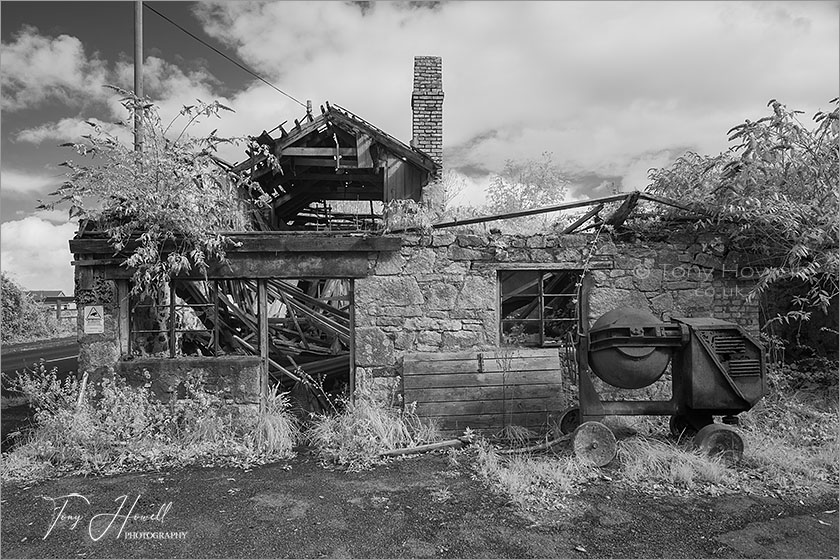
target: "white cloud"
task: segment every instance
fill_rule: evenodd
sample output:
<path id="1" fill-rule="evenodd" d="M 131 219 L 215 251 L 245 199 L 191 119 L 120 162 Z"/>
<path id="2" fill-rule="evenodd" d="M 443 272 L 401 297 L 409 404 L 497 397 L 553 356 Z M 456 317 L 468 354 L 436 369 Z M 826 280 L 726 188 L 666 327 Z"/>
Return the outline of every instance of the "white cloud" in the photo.
<path id="1" fill-rule="evenodd" d="M 131 131 L 122 126 L 95 118 L 84 119 L 72 118 L 65 118 L 58 121 L 23 130 L 14 137 L 18 141 L 39 144 L 49 140 L 65 142 L 80 142 L 84 135 L 94 135 L 100 130 L 115 136 L 124 142 L 129 143 L 133 140 Z"/>
<path id="2" fill-rule="evenodd" d="M 231 46 L 245 63 L 298 99 L 340 104 L 405 142 L 410 141 L 410 104 L 413 56 L 429 54 L 443 56 L 445 101 L 444 135 L 446 166 L 470 176 L 467 199 L 479 201 L 492 173 L 501 169 L 506 159 L 530 159 L 548 150 L 568 174 L 593 178 L 585 184 L 616 178 L 624 189 L 645 187 L 648 166 L 666 165 L 687 148 L 710 154 L 726 149 L 726 130 L 745 119 L 761 117 L 771 96 L 810 115 L 837 94 L 839 62 L 837 5 L 824 3 L 498 2 L 454 2 L 418 8 L 399 2 L 379 2 L 364 10 L 352 4 L 335 2 L 201 3 L 194 10 L 208 33 Z M 86 55 L 80 40 L 64 35 L 51 39 L 28 27 L 2 48 L 3 110 L 13 110 L 52 98 L 73 102 L 85 98 L 106 103 L 107 111 L 98 122 L 127 118 L 117 96 L 100 87 L 102 83 L 131 84 L 133 70 L 128 62 L 106 63 L 96 55 Z M 158 104 L 165 124 L 188 102 L 219 100 L 237 111 L 199 124 L 193 132 L 205 133 L 217 127 L 221 136 L 252 136 L 303 115 L 303 108 L 257 80 L 235 94 L 219 96 L 215 78 L 205 71 L 186 72 L 160 57 L 148 56 L 145 62 L 146 91 Z M 66 118 L 17 133 L 19 141 L 76 140 L 85 127 L 78 118 Z M 3 190 L 18 193 L 35 193 L 46 187 L 35 175 L 3 171 Z M 244 160 L 243 146 L 224 147 L 220 155 L 229 161 Z M 583 186 L 570 194 L 586 194 Z M 124 130 L 122 140 L 132 141 Z"/>
<path id="3" fill-rule="evenodd" d="M 839 61 L 837 5 L 821 3 L 503 2 L 454 2 L 417 10 L 401 2 L 375 3 L 366 11 L 347 3 L 272 2 L 258 3 L 198 3 L 195 9 L 207 32 L 232 46 L 246 63 L 299 99 L 327 100 L 344 106 L 404 141 L 409 140 L 412 56 L 429 54 L 443 56 L 445 102 L 444 137 L 448 167 L 498 171 L 508 158 L 523 159 L 549 151 L 571 172 L 620 175 L 626 187 L 644 187 L 642 165 L 666 163 L 687 147 L 714 154 L 727 148 L 726 131 L 738 122 L 763 115 L 766 102 L 773 97 L 810 115 L 837 94 Z M 253 86 L 246 97 L 261 103 L 236 104 L 243 95 L 232 98 L 241 123 L 256 123 L 250 134 L 301 114 L 299 105 L 276 117 L 280 106 L 289 103 L 266 86 Z"/>
<path id="4" fill-rule="evenodd" d="M 35 28 L 25 27 L 11 43 L 2 43 L 2 57 L 0 61 L 0 84 L 2 88 L 3 110 L 12 111 L 35 106 L 48 99 L 55 98 L 67 103 L 80 104 L 90 99 L 102 99 L 107 73 L 104 62 L 95 57 L 87 59 L 81 42 L 78 38 L 66 35 L 51 38 L 40 35 Z"/>
<path id="5" fill-rule="evenodd" d="M 5 222 L 0 227 L 0 264 L 5 272 L 10 273 L 26 290 L 61 290 L 68 294 L 74 293 L 74 284 L 73 269 L 70 263 L 72 259 L 68 243 L 77 229 L 77 225 L 73 223 L 54 224 L 38 217 L 31 216 L 20 220 Z"/>
<path id="6" fill-rule="evenodd" d="M 0 62 L 2 73 L 2 102 L 4 111 L 15 111 L 35 107 L 49 101 L 57 101 L 71 106 L 84 105 L 87 113 L 91 110 L 90 102 L 99 103 L 100 118 L 90 115 L 63 118 L 55 122 L 45 123 L 17 132 L 15 140 L 38 144 L 48 140 L 78 141 L 83 134 L 89 134 L 93 130 L 84 122 L 90 120 L 127 143 L 132 143 L 131 132 L 107 121 L 123 121 L 130 115 L 122 105 L 121 95 L 103 86 L 110 83 L 130 90 L 133 82 L 133 69 L 131 63 L 119 61 L 112 65 L 95 55 L 87 56 L 81 41 L 76 37 L 61 35 L 55 38 L 39 34 L 38 29 L 26 26 L 11 42 L 2 44 L 2 58 Z M 159 57 L 149 56 L 144 61 L 144 94 L 152 99 L 159 108 L 164 125 L 176 117 L 182 106 L 196 100 L 230 102 L 214 92 L 215 78 L 206 72 L 199 70 L 186 73 L 173 64 Z"/>
<path id="7" fill-rule="evenodd" d="M 65 208 L 63 209 L 41 210 L 36 210 L 33 214 L 33 216 L 42 220 L 52 222 L 57 225 L 62 225 L 68 223 L 78 224 L 78 218 L 69 219 L 69 210 Z"/>
<path id="8" fill-rule="evenodd" d="M 46 190 L 51 190 L 57 188 L 63 180 L 63 175 L 54 176 L 41 173 L 32 173 L 14 169 L 4 168 L 0 172 L 0 182 L 4 194 L 10 194 L 21 197 L 30 197 L 37 194 L 46 194 Z"/>

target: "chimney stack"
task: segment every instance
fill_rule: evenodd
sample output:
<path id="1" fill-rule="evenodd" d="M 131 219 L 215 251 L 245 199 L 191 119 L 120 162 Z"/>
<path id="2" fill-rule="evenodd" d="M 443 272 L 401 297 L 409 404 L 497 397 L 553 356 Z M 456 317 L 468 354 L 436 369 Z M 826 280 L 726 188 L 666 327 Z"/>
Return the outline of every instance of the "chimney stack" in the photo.
<path id="1" fill-rule="evenodd" d="M 415 56 L 414 61 L 414 73 L 412 99 L 412 136 L 411 145 L 427 153 L 438 166 L 442 166 L 443 108 L 444 93 L 442 87 L 442 57 L 430 56 Z M 433 179 L 439 179 L 441 175 L 440 168 Z"/>

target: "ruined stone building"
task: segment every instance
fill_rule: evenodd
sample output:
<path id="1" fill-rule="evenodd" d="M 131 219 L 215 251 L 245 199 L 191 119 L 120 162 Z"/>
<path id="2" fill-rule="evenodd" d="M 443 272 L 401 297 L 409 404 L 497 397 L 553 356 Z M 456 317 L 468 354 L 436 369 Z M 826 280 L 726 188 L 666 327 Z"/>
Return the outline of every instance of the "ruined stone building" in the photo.
<path id="1" fill-rule="evenodd" d="M 509 423 L 532 427 L 544 426 L 562 409 L 574 361 L 572 341 L 580 318 L 578 302 L 584 289 L 590 304 L 582 313 L 591 320 L 616 307 L 632 305 L 660 315 L 715 316 L 757 330 L 757 307 L 744 298 L 747 288 L 736 274 L 740 256 L 703 237 L 659 241 L 621 240 L 593 227 L 588 233 L 558 233 L 527 236 L 485 232 L 464 227 L 381 233 L 381 205 L 396 200 L 420 200 L 442 170 L 443 96 L 441 58 L 416 57 L 412 101 L 413 139 L 407 145 L 343 108 L 329 105 L 272 134 L 263 132 L 256 140 L 270 149 L 280 165 L 272 165 L 263 157 L 251 157 L 236 168 L 249 171 L 271 197 L 270 209 L 258 218 L 257 231 L 232 234 L 240 245 L 227 251 L 229 262 L 213 266 L 207 275 L 184 275 L 171 283 L 169 297 L 153 303 L 129 297 L 131 272 L 120 266 L 105 238 L 94 231 L 84 231 L 69 243 L 75 259 L 77 301 L 80 311 L 80 369 L 99 375 L 115 373 L 142 384 L 148 376 L 160 398 L 176 398 L 183 375 L 202 371 L 208 383 L 221 390 L 230 405 L 245 410 L 257 408 L 270 385 L 279 383 L 317 410 L 322 393 L 310 387 L 368 393 L 392 403 L 415 403 L 419 416 L 437 419 L 445 430 L 495 429 Z M 355 210 L 345 210 L 340 201 L 353 201 Z M 101 312 L 103 321 L 86 320 Z"/>

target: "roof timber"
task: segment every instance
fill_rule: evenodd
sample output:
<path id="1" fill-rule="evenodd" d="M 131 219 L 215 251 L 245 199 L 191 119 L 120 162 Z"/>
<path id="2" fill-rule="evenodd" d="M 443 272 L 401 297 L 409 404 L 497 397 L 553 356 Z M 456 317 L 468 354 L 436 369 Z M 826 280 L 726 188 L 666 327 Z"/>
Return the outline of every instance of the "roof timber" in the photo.
<path id="1" fill-rule="evenodd" d="M 611 225 L 620 225 L 624 222 L 639 200 L 645 200 L 696 213 L 698 209 L 693 209 L 669 199 L 639 191 L 634 191 L 629 193 L 625 193 L 592 199 L 567 202 L 555 205 L 534 208 L 520 211 L 438 223 L 431 226 L 433 229 L 437 229 L 476 224 L 553 212 L 595 205 L 600 205 L 596 211 L 591 211 L 585 215 L 585 219 L 579 220 L 574 225 L 576 229 L 600 210 L 603 204 L 622 200 L 623 204 L 616 212 L 612 214 L 606 223 L 612 221 Z M 390 233 L 400 233 L 418 230 L 418 227 L 392 229 Z M 571 231 L 564 231 L 564 233 L 571 233 Z"/>
<path id="2" fill-rule="evenodd" d="M 386 201 L 392 198 L 411 198 L 419 201 L 423 186 L 429 182 L 439 167 L 429 155 L 400 141 L 344 108 L 327 104 L 316 118 L 310 112 L 304 119 L 294 120 L 294 126 L 279 126 L 280 137 L 275 139 L 265 131 L 253 140 L 268 149 L 270 155 L 249 153 L 248 159 L 229 168 L 237 172 L 250 172 L 251 178 L 259 183 L 266 194 L 273 199 L 271 216 L 260 227 L 290 229 L 295 213 L 306 211 L 306 207 L 316 202 L 333 200 Z M 276 158 L 270 165 L 268 160 Z"/>
<path id="3" fill-rule="evenodd" d="M 279 155 L 286 156 L 334 156 L 337 154 L 341 156 L 349 156 L 356 157 L 356 148 L 335 148 L 313 147 L 288 147 L 283 149 Z"/>
<path id="4" fill-rule="evenodd" d="M 568 202 L 556 205 L 541 207 L 508 213 L 466 219 L 440 223 L 431 225 L 434 228 L 443 228 L 474 224 L 527 216 L 581 207 L 588 206 L 594 204 L 611 202 L 622 200 L 627 197 L 626 193 L 602 198 Z"/>
<path id="5" fill-rule="evenodd" d="M 231 254 L 258 253 L 301 253 L 324 252 L 336 253 L 353 252 L 386 251 L 400 250 L 401 240 L 397 237 L 373 236 L 361 236 L 307 232 L 219 232 L 237 243 L 226 250 Z M 78 255 L 96 255 L 114 257 L 128 253 L 138 246 L 139 241 L 129 241 L 122 253 L 116 254 L 109 240 L 104 237 L 72 238 L 69 243 L 71 253 Z M 164 246 L 164 252 L 177 247 L 176 242 Z"/>
<path id="6" fill-rule="evenodd" d="M 365 133 L 394 153 L 431 172 L 435 170 L 437 166 L 429 156 L 420 151 L 405 144 L 354 114 L 339 106 L 334 106 L 328 114 L 337 122 L 343 123 L 352 128 L 355 133 Z"/>
<path id="7" fill-rule="evenodd" d="M 609 217 L 605 220 L 605 224 L 617 228 L 621 226 L 636 206 L 641 195 L 640 191 L 635 191 L 626 196 L 620 207 Z"/>

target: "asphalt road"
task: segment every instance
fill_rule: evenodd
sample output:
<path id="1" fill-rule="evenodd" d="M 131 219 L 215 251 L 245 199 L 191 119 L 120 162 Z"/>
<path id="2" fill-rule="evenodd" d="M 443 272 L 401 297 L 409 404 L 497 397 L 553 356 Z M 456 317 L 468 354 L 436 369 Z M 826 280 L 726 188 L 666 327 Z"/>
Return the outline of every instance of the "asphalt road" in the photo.
<path id="1" fill-rule="evenodd" d="M 589 483 L 577 496 L 562 499 L 559 510 L 522 510 L 475 475 L 470 455 L 433 454 L 396 460 L 367 472 L 351 473 L 324 468 L 305 450 L 297 458 L 247 470 L 191 467 L 149 473 L 112 476 L 63 477 L 34 484 L 2 483 L 2 557 L 12 558 L 633 558 L 830 558 L 838 556 L 837 494 L 777 497 L 740 494 L 684 497 L 644 494 L 605 480 Z"/>
<path id="2" fill-rule="evenodd" d="M 60 377 L 77 370 L 79 349 L 76 335 L 59 339 L 20 344 L 4 345 L 0 357 L 0 370 L 8 374 L 28 368 L 43 359 L 48 370 L 57 367 Z"/>
<path id="3" fill-rule="evenodd" d="M 43 358 L 47 370 L 58 368 L 58 378 L 62 379 L 77 372 L 79 347 L 75 336 L 57 339 L 28 343 L 4 345 L 0 357 L 0 370 L 5 373 L 2 385 L 2 395 L 8 396 L 5 376 L 14 376 L 15 372 L 31 368 Z M 5 401 L 0 416 L 0 450 L 7 451 L 13 440 L 9 435 L 18 431 L 29 423 L 32 412 L 27 404 L 17 404 L 7 407 Z"/>

